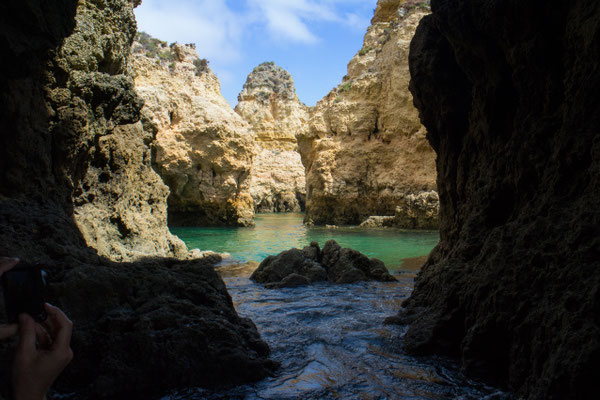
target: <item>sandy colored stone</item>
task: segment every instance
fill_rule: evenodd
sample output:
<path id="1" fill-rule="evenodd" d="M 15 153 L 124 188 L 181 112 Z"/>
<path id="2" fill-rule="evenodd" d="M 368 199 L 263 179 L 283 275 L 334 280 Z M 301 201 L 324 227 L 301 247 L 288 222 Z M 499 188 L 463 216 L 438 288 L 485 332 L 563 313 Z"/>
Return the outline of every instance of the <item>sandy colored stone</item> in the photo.
<path id="1" fill-rule="evenodd" d="M 250 74 L 238 99 L 238 103 L 235 109 L 250 125 L 255 135 L 258 153 L 254 159 L 250 180 L 250 190 L 257 212 L 267 212 L 302 211 L 304 207 L 306 193 L 305 186 L 305 173 L 297 147 L 296 135 L 308 131 L 309 108 L 298 100 L 292 76 L 285 70 L 271 62 L 259 64 Z"/>
<path id="2" fill-rule="evenodd" d="M 428 8 L 408 7 L 401 1 L 379 1 L 375 17 L 365 36 L 363 47 L 348 64 L 348 73 L 341 84 L 318 102 L 309 122 L 309 131 L 298 135 L 299 148 L 306 171 L 307 192 L 306 219 L 317 224 L 359 224 L 370 216 L 393 216 L 406 197 L 436 190 L 435 154 L 425 138 L 426 130 L 420 123 L 409 91 L 408 50 L 410 41 L 421 18 L 429 12 Z M 409 227 L 425 227 L 418 218 Z"/>
<path id="3" fill-rule="evenodd" d="M 155 39 L 156 54 L 152 54 L 139 42 L 134 43 L 132 50 L 132 66 L 135 76 L 136 91 L 145 101 L 143 119 L 146 129 L 155 132 L 153 164 L 171 191 L 168 201 L 170 222 L 179 225 L 223 225 L 244 226 L 253 224 L 253 203 L 249 193 L 249 177 L 254 151 L 254 136 L 243 119 L 233 111 L 221 94 L 218 80 L 204 60 L 199 59 L 194 45 L 167 45 Z"/>

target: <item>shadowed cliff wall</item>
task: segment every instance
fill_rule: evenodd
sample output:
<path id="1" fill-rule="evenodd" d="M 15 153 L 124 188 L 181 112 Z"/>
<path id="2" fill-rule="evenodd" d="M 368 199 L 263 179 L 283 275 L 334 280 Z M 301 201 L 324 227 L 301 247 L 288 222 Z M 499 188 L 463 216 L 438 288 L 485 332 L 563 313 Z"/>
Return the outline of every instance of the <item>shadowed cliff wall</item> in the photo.
<path id="1" fill-rule="evenodd" d="M 410 47 L 411 90 L 437 158 L 441 240 L 417 278 L 415 291 L 405 303 L 399 321 L 412 323 L 405 337 L 405 348 L 414 353 L 445 352 L 460 357 L 468 372 L 506 384 L 517 392 L 534 399 L 593 399 L 600 395 L 597 380 L 600 367 L 600 165 L 600 3 L 593 1 L 431 0 L 433 15 L 423 18 Z"/>
<path id="2" fill-rule="evenodd" d="M 141 103 L 126 72 L 129 47 L 136 30 L 131 1 L 119 0 L 76 1 L 8 0 L 0 3 L 0 168 L 0 255 L 17 256 L 27 261 L 43 263 L 48 274 L 47 300 L 63 309 L 74 322 L 72 345 L 75 356 L 54 387 L 79 399 L 157 398 L 167 390 L 197 385 L 208 386 L 242 383 L 263 378 L 275 367 L 267 357 L 269 350 L 251 321 L 238 316 L 223 282 L 212 267 L 218 258 L 184 261 L 176 259 L 177 241 L 169 235 L 166 223 L 166 187 L 150 167 L 149 143 L 153 138 L 144 133 L 139 122 Z M 0 343 L 0 397 L 10 392 L 10 367 L 14 343 Z M 115 263 L 111 259 L 135 259 L 135 263 Z"/>

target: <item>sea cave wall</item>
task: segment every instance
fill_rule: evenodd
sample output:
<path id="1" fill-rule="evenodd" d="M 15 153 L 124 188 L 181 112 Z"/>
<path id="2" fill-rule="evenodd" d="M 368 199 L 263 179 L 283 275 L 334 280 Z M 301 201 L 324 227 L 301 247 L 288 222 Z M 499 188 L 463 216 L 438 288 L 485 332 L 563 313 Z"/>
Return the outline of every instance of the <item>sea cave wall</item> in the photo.
<path id="1" fill-rule="evenodd" d="M 417 277 L 415 289 L 400 314 L 398 321 L 411 324 L 404 338 L 405 348 L 414 353 L 442 352 L 459 357 L 468 373 L 494 381 L 530 399 L 591 399 L 600 396 L 597 380 L 600 367 L 600 141 L 600 3 L 593 0 L 527 2 L 512 0 L 431 0 L 432 15 L 423 18 L 410 47 L 411 89 L 429 140 L 437 154 L 438 185 L 440 201 L 440 242 Z"/>
<path id="2" fill-rule="evenodd" d="M 73 393 L 78 398 L 157 398 L 169 390 L 197 385 L 210 386 L 248 382 L 269 375 L 275 366 L 267 357 L 269 350 L 251 321 L 238 316 L 224 284 L 212 266 L 220 257 L 189 260 L 186 246 L 168 232 L 166 221 L 167 188 L 151 167 L 150 143 L 154 138 L 141 128 L 140 113 L 143 103 L 136 94 L 128 71 L 129 51 L 137 29 L 132 8 L 140 1 L 113 0 L 75 1 L 7 0 L 0 3 L 0 51 L 3 61 L 0 66 L 0 256 L 16 256 L 30 262 L 43 264 L 48 273 L 47 300 L 63 309 L 74 322 L 72 345 L 75 357 L 54 386 L 60 393 Z M 10 361 L 15 342 L 0 343 L 0 395 L 7 396 L 10 389 Z"/>

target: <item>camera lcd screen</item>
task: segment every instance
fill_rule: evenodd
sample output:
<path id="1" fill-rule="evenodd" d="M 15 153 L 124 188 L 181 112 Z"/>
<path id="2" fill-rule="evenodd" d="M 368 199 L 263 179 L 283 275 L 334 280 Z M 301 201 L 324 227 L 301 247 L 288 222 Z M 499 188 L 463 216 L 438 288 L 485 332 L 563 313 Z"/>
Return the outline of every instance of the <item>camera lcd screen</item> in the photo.
<path id="1" fill-rule="evenodd" d="M 44 305 L 43 288 L 44 286 L 41 267 L 37 266 L 21 263 L 14 268 L 6 272 L 2 276 L 2 283 L 7 317 L 9 323 L 16 322 L 20 313 L 28 313 L 38 322 L 45 320 L 46 316 L 43 305 Z"/>

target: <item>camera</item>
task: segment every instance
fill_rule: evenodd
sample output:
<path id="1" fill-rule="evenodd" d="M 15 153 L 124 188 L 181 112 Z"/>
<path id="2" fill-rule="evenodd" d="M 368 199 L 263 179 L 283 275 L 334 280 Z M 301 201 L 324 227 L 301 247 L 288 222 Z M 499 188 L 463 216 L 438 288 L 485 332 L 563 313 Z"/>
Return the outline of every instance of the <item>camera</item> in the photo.
<path id="1" fill-rule="evenodd" d="M 17 322 L 19 314 L 26 313 L 32 316 L 36 322 L 41 322 L 45 320 L 47 316 L 44 307 L 44 300 L 45 274 L 40 265 L 35 265 L 24 262 L 20 262 L 17 266 L 4 273 L 1 278 L 4 295 L 4 299 L 7 318 L 9 323 Z"/>

